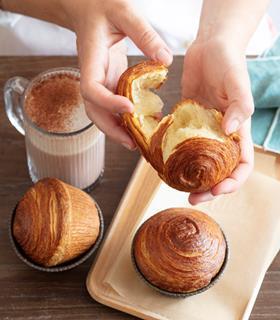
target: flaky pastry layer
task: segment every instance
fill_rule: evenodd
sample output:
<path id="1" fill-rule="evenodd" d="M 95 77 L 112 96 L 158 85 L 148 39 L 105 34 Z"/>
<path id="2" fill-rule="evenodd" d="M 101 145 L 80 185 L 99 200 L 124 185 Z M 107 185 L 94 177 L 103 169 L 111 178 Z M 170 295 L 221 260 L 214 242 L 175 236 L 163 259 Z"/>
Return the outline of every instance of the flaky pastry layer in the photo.
<path id="1" fill-rule="evenodd" d="M 97 209 L 93 200 L 88 194 L 57 179 L 45 178 L 37 183 L 28 190 L 18 204 L 15 213 L 13 224 L 13 235 L 17 242 L 28 257 L 33 261 L 44 266 L 54 266 L 69 261 L 83 253 L 95 243 L 99 234 L 100 226 L 100 222 Z"/>
<path id="2" fill-rule="evenodd" d="M 168 69 L 163 65 L 154 61 L 145 61 L 129 68 L 123 73 L 118 82 L 117 93 L 130 99 L 135 107 L 133 113 L 126 113 L 122 115 L 124 125 L 135 141 L 144 156 L 158 172 L 160 177 L 169 185 L 179 190 L 189 192 L 200 192 L 207 191 L 230 175 L 240 161 L 240 139 L 237 133 L 226 135 L 223 131 L 221 125 L 223 117 L 221 112 L 214 109 L 206 108 L 192 99 L 183 100 L 174 107 L 172 113 L 163 117 L 161 111 L 164 104 L 154 91 L 166 81 Z"/>
<path id="3" fill-rule="evenodd" d="M 186 208 L 171 208 L 156 214 L 146 221 L 136 233 L 133 243 L 133 254 L 137 267 L 146 280 L 158 288 L 169 292 L 178 293 L 186 293 L 198 290 L 207 286 L 211 281 L 219 272 L 224 262 L 226 253 L 226 244 L 223 233 L 215 221 L 207 215 L 199 211 Z"/>

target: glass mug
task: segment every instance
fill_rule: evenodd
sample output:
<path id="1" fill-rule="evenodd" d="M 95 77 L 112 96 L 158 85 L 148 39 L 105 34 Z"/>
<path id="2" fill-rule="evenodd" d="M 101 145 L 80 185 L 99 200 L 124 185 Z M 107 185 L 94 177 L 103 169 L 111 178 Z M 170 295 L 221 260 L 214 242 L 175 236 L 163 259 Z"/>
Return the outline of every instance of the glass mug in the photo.
<path id="1" fill-rule="evenodd" d="M 88 124 L 83 128 L 77 131 L 62 133 L 49 132 L 37 126 L 28 116 L 23 108 L 27 97 L 34 85 L 50 76 L 67 74 L 79 78 L 80 76 L 79 70 L 74 68 L 54 68 L 46 71 L 40 74 L 30 81 L 21 77 L 14 77 L 8 80 L 4 87 L 4 97 L 6 112 L 9 119 L 12 124 L 21 134 L 25 135 L 25 142 L 29 175 L 34 183 L 45 177 L 54 177 L 82 189 L 89 191 L 95 186 L 102 176 L 104 168 L 105 150 L 105 135 L 92 123 Z"/>

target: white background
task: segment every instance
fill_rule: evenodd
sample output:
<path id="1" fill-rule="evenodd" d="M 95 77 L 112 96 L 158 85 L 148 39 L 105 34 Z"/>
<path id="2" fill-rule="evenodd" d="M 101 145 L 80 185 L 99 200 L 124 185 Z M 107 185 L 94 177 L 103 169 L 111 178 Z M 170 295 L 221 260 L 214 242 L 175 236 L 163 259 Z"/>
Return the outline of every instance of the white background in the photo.
<path id="1" fill-rule="evenodd" d="M 272 17 L 275 24 L 279 31 L 280 31 L 280 0 L 271 0 L 271 5 L 270 3 L 269 9 L 268 11 L 271 17 Z"/>

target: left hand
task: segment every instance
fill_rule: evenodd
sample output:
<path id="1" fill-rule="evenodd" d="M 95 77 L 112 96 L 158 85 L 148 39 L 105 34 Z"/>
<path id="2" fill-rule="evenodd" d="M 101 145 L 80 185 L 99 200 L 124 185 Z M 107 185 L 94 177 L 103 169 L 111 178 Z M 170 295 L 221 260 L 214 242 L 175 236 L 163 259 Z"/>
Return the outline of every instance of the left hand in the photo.
<path id="1" fill-rule="evenodd" d="M 190 194 L 189 200 L 192 205 L 197 203 L 210 200 L 218 195 L 236 191 L 245 182 L 253 168 L 254 156 L 254 152 L 250 129 L 251 120 L 250 119 L 254 109 L 254 105 L 250 87 L 250 83 L 246 65 L 245 55 L 236 48 L 230 45 L 228 40 L 214 39 L 203 41 L 196 40 L 187 51 L 184 61 L 184 68 L 182 80 L 182 93 L 184 98 L 192 98 L 207 106 L 216 108 L 224 113 L 224 117 L 222 125 L 226 135 L 238 130 L 241 138 L 241 156 L 240 163 L 230 176 L 215 186 L 209 192 Z"/>

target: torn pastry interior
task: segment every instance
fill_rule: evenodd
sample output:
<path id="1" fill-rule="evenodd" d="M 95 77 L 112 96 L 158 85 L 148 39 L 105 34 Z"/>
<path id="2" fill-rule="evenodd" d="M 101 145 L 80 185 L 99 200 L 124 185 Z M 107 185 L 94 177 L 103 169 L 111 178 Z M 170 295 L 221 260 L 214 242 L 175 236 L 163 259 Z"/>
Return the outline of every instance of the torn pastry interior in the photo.
<path id="1" fill-rule="evenodd" d="M 207 191 L 230 175 L 238 164 L 240 159 L 239 135 L 235 133 L 228 136 L 223 132 L 221 125 L 223 117 L 221 113 L 215 109 L 206 108 L 193 100 L 189 99 L 179 102 L 173 109 L 172 113 L 164 117 L 162 115 L 163 102 L 155 92 L 166 80 L 168 70 L 164 65 L 153 61 L 145 61 L 126 70 L 121 77 L 118 84 L 117 93 L 130 99 L 135 107 L 133 113 L 125 113 L 122 117 L 125 126 L 136 142 L 145 157 L 158 172 L 161 178 L 168 184 L 176 189 L 188 192 L 198 192 Z"/>

